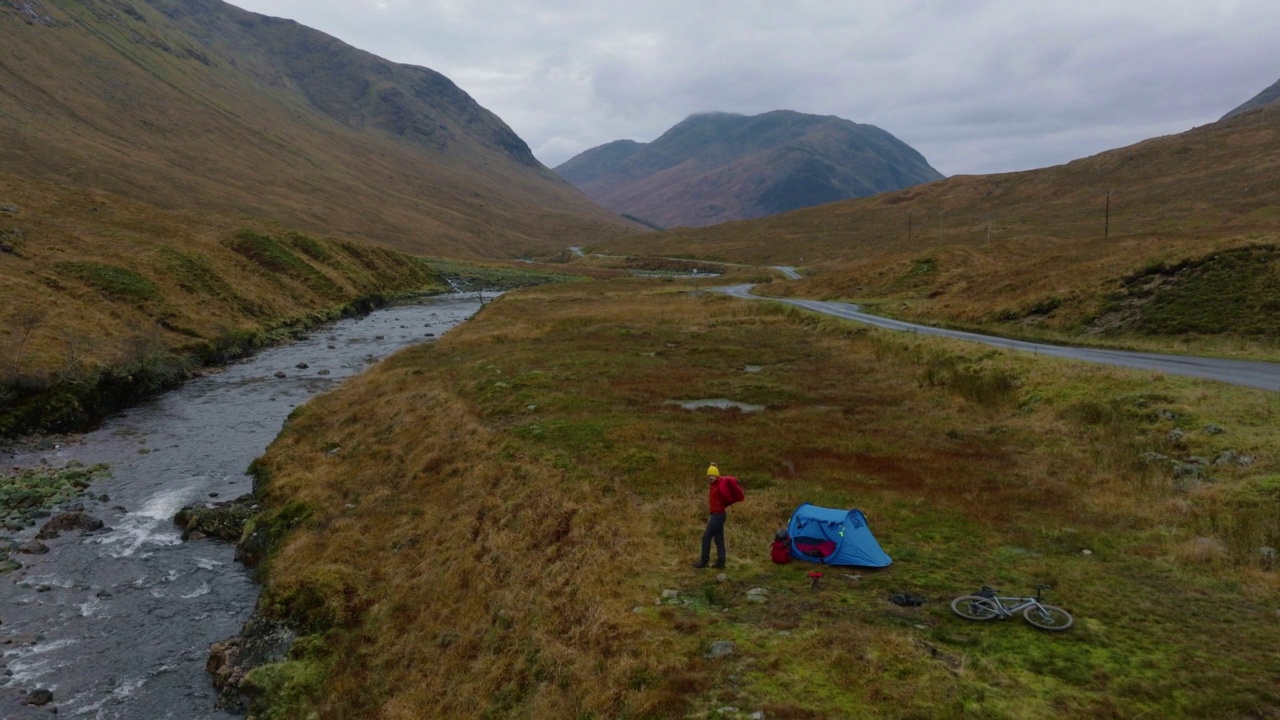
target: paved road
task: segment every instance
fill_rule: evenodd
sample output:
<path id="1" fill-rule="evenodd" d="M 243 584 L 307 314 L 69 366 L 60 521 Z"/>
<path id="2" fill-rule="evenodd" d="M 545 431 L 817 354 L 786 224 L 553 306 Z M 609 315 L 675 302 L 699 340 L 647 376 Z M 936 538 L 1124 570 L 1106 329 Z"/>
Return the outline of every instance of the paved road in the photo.
<path id="1" fill-rule="evenodd" d="M 1038 354 L 1183 376 L 1202 378 L 1266 390 L 1280 391 L 1280 364 L 1199 357 L 1049 345 L 914 324 L 863 313 L 857 304 L 789 298 L 766 298 L 750 294 L 751 284 L 715 288 L 734 297 L 756 300 L 771 300 L 881 328 L 978 342 L 998 347 Z M 795 269 L 778 267 L 785 273 Z"/>

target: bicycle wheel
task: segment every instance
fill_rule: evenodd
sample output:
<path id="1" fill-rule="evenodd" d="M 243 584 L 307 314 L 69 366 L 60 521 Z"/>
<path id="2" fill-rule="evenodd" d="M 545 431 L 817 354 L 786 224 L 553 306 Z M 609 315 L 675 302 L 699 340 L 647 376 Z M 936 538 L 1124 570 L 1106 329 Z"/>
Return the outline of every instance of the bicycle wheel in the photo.
<path id="1" fill-rule="evenodd" d="M 1064 631 L 1072 627 L 1074 623 L 1074 619 L 1066 610 L 1050 605 L 1041 604 L 1028 607 L 1023 612 L 1023 616 L 1026 621 L 1037 628 L 1050 631 Z"/>
<path id="2" fill-rule="evenodd" d="M 1000 617 L 993 600 L 980 596 L 969 595 L 958 597 L 953 600 L 950 606 L 953 612 L 961 618 L 974 621 L 987 621 Z"/>

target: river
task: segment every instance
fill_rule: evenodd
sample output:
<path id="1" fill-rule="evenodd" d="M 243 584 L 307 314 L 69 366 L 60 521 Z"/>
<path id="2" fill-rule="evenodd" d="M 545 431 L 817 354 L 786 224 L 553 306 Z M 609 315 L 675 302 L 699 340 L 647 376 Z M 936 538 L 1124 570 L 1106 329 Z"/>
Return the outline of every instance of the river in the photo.
<path id="1" fill-rule="evenodd" d="M 51 552 L 41 555 L 14 555 L 25 567 L 0 578 L 0 674 L 0 718 L 48 717 L 55 704 L 60 717 L 199 720 L 238 717 L 212 709 L 216 696 L 204 668 L 210 644 L 236 634 L 251 613 L 259 591 L 246 570 L 233 560 L 233 545 L 209 540 L 182 542 L 171 517 L 184 505 L 233 499 L 252 489 L 244 470 L 277 435 L 289 411 L 395 351 L 440 335 L 477 312 L 482 300 L 473 294 L 443 296 L 395 306 L 314 330 L 303 340 L 266 350 L 111 418 L 66 446 L 12 455 L 7 464 L 19 466 L 108 463 L 113 476 L 94 483 L 82 504 L 108 527 L 92 533 L 64 532 L 61 538 L 45 541 Z M 52 690 L 55 702 L 43 708 L 18 705 L 18 700 L 37 687 Z M 34 536 L 35 528 L 14 535 L 21 542 Z"/>

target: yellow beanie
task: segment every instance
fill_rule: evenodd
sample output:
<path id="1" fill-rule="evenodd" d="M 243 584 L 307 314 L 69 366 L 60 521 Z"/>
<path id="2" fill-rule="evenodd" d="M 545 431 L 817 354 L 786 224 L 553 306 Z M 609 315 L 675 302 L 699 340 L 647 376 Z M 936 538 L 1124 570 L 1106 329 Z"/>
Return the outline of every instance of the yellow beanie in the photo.
<path id="1" fill-rule="evenodd" d="M 712 463 L 708 468 L 706 473 L 708 477 L 719 477 L 720 473 L 715 463 Z"/>

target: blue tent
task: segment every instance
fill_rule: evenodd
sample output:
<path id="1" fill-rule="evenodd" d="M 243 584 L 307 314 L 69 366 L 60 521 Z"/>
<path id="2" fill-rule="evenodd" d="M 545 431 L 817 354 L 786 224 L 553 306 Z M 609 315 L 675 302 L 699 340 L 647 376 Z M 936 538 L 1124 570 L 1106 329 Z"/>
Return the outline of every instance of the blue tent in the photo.
<path id="1" fill-rule="evenodd" d="M 792 556 L 799 560 L 830 565 L 847 565 L 873 567 L 886 567 L 893 561 L 881 548 L 869 529 L 864 514 L 858 509 L 842 510 L 825 508 L 803 503 L 794 512 L 788 525 Z"/>

